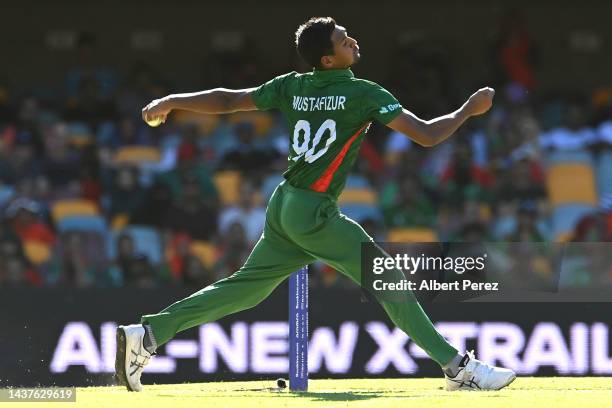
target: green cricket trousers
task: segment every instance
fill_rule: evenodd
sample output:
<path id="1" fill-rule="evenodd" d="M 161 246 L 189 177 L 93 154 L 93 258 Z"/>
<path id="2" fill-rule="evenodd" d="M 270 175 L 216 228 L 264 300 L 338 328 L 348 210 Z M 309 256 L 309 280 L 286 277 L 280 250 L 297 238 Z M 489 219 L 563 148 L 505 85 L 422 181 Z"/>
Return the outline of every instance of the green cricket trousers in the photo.
<path id="1" fill-rule="evenodd" d="M 157 314 L 142 316 L 141 323 L 150 325 L 158 346 L 167 342 L 178 332 L 209 322 L 215 321 L 229 314 L 251 308 L 265 299 L 282 282 L 298 269 L 318 259 L 326 263 L 360 284 L 361 278 L 361 242 L 374 242 L 360 225 L 340 213 L 336 201 L 331 195 L 295 188 L 285 181 L 277 187 L 268 204 L 264 231 L 243 267 L 232 275 L 206 287 L 184 299 L 174 303 Z M 404 302 L 392 302 L 377 298 L 395 325 L 401 329 L 434 360 L 443 367 L 458 353 L 437 331 L 414 297 Z"/>

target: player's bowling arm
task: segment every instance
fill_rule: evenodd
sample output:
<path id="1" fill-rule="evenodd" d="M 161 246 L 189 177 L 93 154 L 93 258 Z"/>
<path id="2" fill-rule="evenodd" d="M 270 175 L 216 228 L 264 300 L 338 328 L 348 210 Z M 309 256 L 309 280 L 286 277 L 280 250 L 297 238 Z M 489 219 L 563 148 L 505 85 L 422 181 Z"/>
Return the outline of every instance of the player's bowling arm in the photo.
<path id="1" fill-rule="evenodd" d="M 213 114 L 255 110 L 256 106 L 252 99 L 251 94 L 256 88 L 234 90 L 222 88 L 215 89 L 192 93 L 176 94 L 168 96 L 171 109 L 180 109 L 203 113 L 208 113 Z"/>
<path id="2" fill-rule="evenodd" d="M 386 125 L 392 129 L 402 133 L 418 144 L 425 147 L 435 146 L 449 137 L 470 117 L 462 107 L 455 112 L 430 120 L 423 120 L 404 108 L 403 112 Z"/>
<path id="3" fill-rule="evenodd" d="M 234 112 L 255 110 L 256 107 L 250 94 L 257 88 L 252 88 L 236 90 L 221 88 L 215 89 L 191 93 L 172 94 L 160 99 L 155 100 L 148 104 L 142 111 L 142 116 L 145 121 L 149 118 L 160 117 L 164 117 L 169 114 L 172 110 L 186 110 L 201 113 L 211 114 L 230 113 Z"/>
<path id="4" fill-rule="evenodd" d="M 482 114 L 486 112 L 491 108 L 494 91 L 492 88 L 482 88 L 476 92 L 464 103 L 462 107 L 451 113 L 429 120 L 424 120 L 404 108 L 401 114 L 386 125 L 392 129 L 401 132 L 412 140 L 421 145 L 426 147 L 435 146 L 450 137 L 469 117 Z"/>

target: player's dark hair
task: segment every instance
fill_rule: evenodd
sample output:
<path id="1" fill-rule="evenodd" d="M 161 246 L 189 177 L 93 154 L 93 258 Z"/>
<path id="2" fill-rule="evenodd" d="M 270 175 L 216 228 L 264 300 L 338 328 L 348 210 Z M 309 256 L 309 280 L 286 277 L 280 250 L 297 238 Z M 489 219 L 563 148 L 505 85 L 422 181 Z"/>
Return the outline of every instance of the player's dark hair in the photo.
<path id="1" fill-rule="evenodd" d="M 336 24 L 335 20 L 330 17 L 313 17 L 299 26 L 295 34 L 295 42 L 297 51 L 301 58 L 312 67 L 321 68 L 321 57 L 334 54 L 331 36 Z"/>

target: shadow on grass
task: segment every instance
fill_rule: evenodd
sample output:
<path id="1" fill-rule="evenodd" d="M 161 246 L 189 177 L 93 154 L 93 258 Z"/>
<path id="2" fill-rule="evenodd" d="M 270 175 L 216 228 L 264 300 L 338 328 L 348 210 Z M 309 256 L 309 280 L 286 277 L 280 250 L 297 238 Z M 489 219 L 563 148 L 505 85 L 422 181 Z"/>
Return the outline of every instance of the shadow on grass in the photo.
<path id="1" fill-rule="evenodd" d="M 377 392 L 364 392 L 360 391 L 355 393 L 349 392 L 306 392 L 292 393 L 289 395 L 305 398 L 309 398 L 315 401 L 352 401 L 365 400 L 377 398 L 383 396 L 383 395 Z"/>
<path id="2" fill-rule="evenodd" d="M 247 392 L 254 392 L 258 391 L 269 392 L 273 394 L 281 395 L 286 397 L 305 398 L 315 401 L 349 401 L 366 400 L 385 396 L 384 394 L 377 391 L 338 392 L 294 392 L 283 390 L 276 388 L 253 388 L 251 389 L 241 389 L 238 391 Z"/>

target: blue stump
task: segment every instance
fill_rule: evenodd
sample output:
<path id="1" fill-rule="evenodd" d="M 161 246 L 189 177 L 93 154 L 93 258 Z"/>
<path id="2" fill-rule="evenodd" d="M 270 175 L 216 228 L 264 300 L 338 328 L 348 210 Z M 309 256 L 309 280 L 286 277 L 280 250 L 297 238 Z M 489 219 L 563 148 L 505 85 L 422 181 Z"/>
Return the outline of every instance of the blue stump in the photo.
<path id="1" fill-rule="evenodd" d="M 289 386 L 291 391 L 307 391 L 308 387 L 308 267 L 306 266 L 290 276 L 289 285 Z"/>

